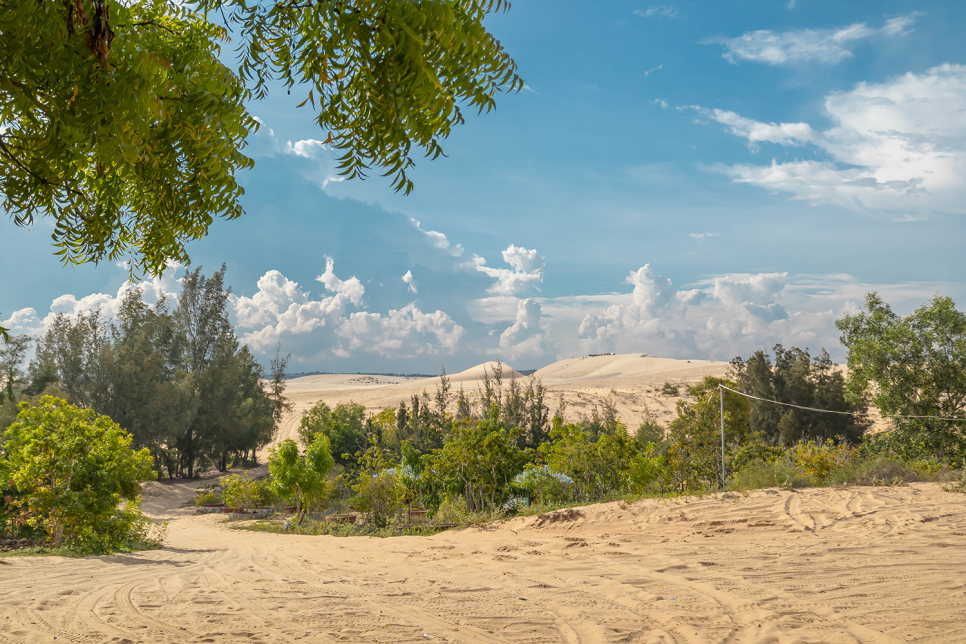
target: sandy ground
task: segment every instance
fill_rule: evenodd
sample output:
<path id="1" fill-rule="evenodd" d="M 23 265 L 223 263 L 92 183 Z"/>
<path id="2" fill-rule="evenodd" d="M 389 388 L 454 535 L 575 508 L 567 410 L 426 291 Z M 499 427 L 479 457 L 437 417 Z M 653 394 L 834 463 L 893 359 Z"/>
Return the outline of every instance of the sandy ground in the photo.
<path id="1" fill-rule="evenodd" d="M 730 365 L 724 362 L 664 359 L 642 354 L 623 354 L 611 356 L 586 357 L 564 360 L 540 369 L 534 374 L 548 389 L 546 403 L 552 412 L 556 411 L 560 395 L 567 404 L 564 418 L 576 422 L 607 398 L 616 406 L 619 415 L 633 434 L 645 418 L 654 418 L 666 426 L 674 416 L 677 401 L 686 394 L 684 386 L 697 382 L 707 375 L 725 376 Z M 364 405 L 370 413 L 387 407 L 396 408 L 402 400 L 409 404 L 411 396 L 425 391 L 434 396 L 439 378 L 413 379 L 380 376 L 326 375 L 297 378 L 288 381 L 286 394 L 296 407 L 284 417 L 275 441 L 296 437 L 301 414 L 321 400 L 332 406 L 350 401 Z M 492 378 L 494 363 L 487 363 L 449 376 L 452 387 L 451 411 L 455 412 L 455 395 L 461 385 L 472 402 L 479 399 L 484 365 Z M 659 391 L 666 381 L 680 386 L 680 396 L 664 396 Z M 504 387 L 508 386 L 510 376 L 518 373 L 504 364 Z M 525 385 L 526 379 L 521 376 L 519 381 Z"/>
<path id="2" fill-rule="evenodd" d="M 965 642 L 966 638 L 966 495 L 942 492 L 936 483 L 890 488 L 835 488 L 794 491 L 765 490 L 729 498 L 714 497 L 588 506 L 570 521 L 529 516 L 486 528 L 471 528 L 427 538 L 347 538 L 276 535 L 235 531 L 217 515 L 193 515 L 185 505 L 198 481 L 147 485 L 145 506 L 153 515 L 172 519 L 168 545 L 164 550 L 84 559 L 8 557 L 0 567 L 0 642 L 385 642 L 672 643 L 751 642 L 770 643 Z"/>

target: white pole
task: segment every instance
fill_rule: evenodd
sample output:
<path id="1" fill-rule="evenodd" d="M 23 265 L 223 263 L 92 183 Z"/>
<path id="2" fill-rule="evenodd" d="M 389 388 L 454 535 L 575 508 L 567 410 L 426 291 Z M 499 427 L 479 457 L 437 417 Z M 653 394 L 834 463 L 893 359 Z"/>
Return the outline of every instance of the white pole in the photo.
<path id="1" fill-rule="evenodd" d="M 719 384 L 720 412 L 721 449 L 721 456 L 722 460 L 721 467 L 721 487 L 723 488 L 725 484 L 725 436 L 724 413 L 724 406 L 723 389 L 721 384 Z"/>

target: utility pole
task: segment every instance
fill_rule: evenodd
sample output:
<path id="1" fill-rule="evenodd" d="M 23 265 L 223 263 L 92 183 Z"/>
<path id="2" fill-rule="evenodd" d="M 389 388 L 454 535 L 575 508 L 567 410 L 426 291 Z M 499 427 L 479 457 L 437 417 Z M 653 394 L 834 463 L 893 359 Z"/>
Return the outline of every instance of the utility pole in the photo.
<path id="1" fill-rule="evenodd" d="M 721 486 L 723 490 L 725 483 L 725 433 L 724 410 L 723 386 L 719 383 L 720 415 L 721 447 L 721 456 L 722 460 L 721 465 Z"/>

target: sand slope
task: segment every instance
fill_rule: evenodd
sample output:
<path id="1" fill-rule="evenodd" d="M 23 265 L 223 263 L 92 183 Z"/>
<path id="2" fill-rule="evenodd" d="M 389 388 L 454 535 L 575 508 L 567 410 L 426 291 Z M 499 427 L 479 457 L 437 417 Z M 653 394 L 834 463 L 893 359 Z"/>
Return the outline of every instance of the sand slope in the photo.
<path id="1" fill-rule="evenodd" d="M 652 418 L 666 424 L 673 418 L 676 402 L 686 394 L 685 386 L 701 380 L 705 375 L 726 376 L 729 365 L 723 362 L 658 358 L 644 354 L 624 354 L 563 360 L 538 370 L 534 375 L 549 389 L 546 401 L 552 412 L 556 410 L 561 398 L 566 404 L 565 418 L 571 422 L 590 414 L 595 404 L 599 407 L 604 399 L 609 399 L 616 407 L 619 415 L 633 433 L 645 418 Z M 285 417 L 275 439 L 276 443 L 287 438 L 295 438 L 302 413 L 318 402 L 324 401 L 331 406 L 350 401 L 363 404 L 370 413 L 386 407 L 396 408 L 401 401 L 409 404 L 410 398 L 425 391 L 433 396 L 440 378 L 414 379 L 344 375 L 297 377 L 287 382 L 287 394 L 295 405 L 294 411 Z M 494 363 L 489 362 L 450 376 L 453 397 L 461 386 L 471 401 L 479 399 L 484 366 L 492 378 Z M 681 385 L 680 396 L 667 396 L 659 392 L 665 382 Z M 506 387 L 511 378 L 526 379 L 508 365 L 504 365 L 503 380 Z M 450 404 L 455 412 L 455 401 Z"/>
<path id="2" fill-rule="evenodd" d="M 746 496 L 603 504 L 583 508 L 570 520 L 532 517 L 425 538 L 407 537 L 387 539 L 284 536 L 232 531 L 215 515 L 194 516 L 180 505 L 191 497 L 195 483 L 149 484 L 145 506 L 156 514 L 174 519 L 166 550 L 87 559 L 13 558 L 0 565 L 0 642 L 227 642 L 399 642 L 436 641 L 478 643 L 690 643 L 735 642 L 780 643 L 829 642 L 833 643 L 966 642 L 966 496 L 942 492 L 936 484 L 914 484 L 907 487 L 755 491 Z"/>

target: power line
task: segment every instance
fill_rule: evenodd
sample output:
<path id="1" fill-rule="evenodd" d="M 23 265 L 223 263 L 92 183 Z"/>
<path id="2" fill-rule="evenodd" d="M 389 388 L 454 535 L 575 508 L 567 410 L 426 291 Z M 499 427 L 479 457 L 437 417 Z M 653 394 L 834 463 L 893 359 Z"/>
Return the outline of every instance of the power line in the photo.
<path id="1" fill-rule="evenodd" d="M 830 410 L 803 406 L 763 398 L 751 395 L 743 392 L 737 391 L 723 385 L 719 385 L 721 388 L 745 397 L 769 403 L 810 411 L 872 418 L 869 414 L 858 412 L 851 412 Z M 930 419 L 956 421 L 966 421 L 965 417 L 942 417 L 931 415 L 890 415 L 885 417 L 896 418 Z"/>

